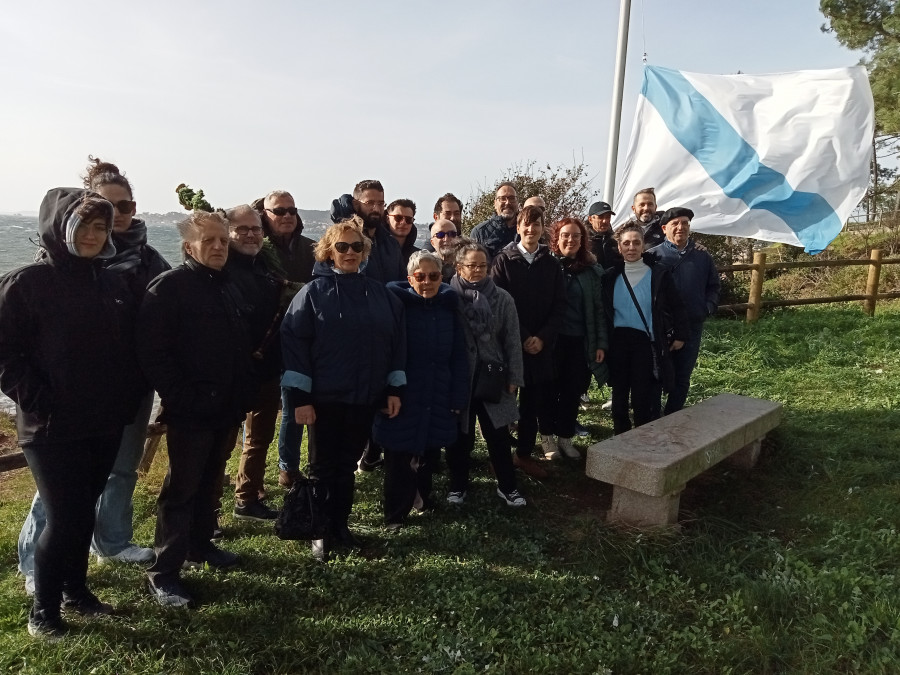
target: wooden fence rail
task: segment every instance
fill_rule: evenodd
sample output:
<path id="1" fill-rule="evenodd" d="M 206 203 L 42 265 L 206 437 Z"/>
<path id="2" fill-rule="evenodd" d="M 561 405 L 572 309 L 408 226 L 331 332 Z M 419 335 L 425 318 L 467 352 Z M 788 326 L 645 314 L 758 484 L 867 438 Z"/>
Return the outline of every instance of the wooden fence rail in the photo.
<path id="1" fill-rule="evenodd" d="M 879 293 L 880 273 L 883 265 L 900 263 L 900 258 L 882 259 L 882 251 L 875 249 L 868 260 L 829 260 L 767 263 L 765 252 L 755 252 L 753 264 L 738 264 L 718 267 L 718 272 L 751 271 L 751 279 L 748 302 L 719 306 L 719 312 L 733 312 L 746 311 L 746 322 L 752 323 L 758 320 L 761 309 L 765 307 L 780 307 L 855 301 L 863 301 L 863 311 L 870 316 L 874 315 L 877 300 L 884 299 L 900 298 L 900 292 L 895 291 Z M 846 295 L 811 298 L 776 300 L 762 300 L 762 290 L 766 271 L 773 269 L 792 269 L 826 267 L 860 266 L 864 265 L 869 267 L 865 294 Z"/>

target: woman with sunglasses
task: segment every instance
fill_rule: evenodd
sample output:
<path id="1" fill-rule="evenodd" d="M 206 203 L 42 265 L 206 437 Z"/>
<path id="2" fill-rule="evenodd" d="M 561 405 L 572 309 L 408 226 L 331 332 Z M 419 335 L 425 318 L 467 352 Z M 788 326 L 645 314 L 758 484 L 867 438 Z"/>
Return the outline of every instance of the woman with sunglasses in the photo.
<path id="1" fill-rule="evenodd" d="M 397 416 L 401 409 L 401 394 L 405 385 L 406 337 L 402 303 L 380 283 L 360 273 L 360 267 L 371 251 L 371 241 L 363 235 L 363 221 L 356 216 L 329 227 L 316 245 L 314 279 L 295 296 L 280 327 L 285 371 L 281 383 L 297 424 L 310 425 L 309 474 L 323 483 L 329 492 L 326 507 L 333 529 L 329 539 L 313 541 L 313 555 L 323 561 L 332 545 L 360 549 L 361 543 L 347 527 L 354 500 L 354 478 L 357 462 L 370 435 L 375 411 L 379 408 L 389 419 Z"/>
<path id="2" fill-rule="evenodd" d="M 518 507 L 526 505 L 526 500 L 518 490 L 511 456 L 511 444 L 507 426 L 519 419 L 516 397 L 517 388 L 522 386 L 524 379 L 518 317 L 513 299 L 507 292 L 497 286 L 488 275 L 488 252 L 481 244 L 465 238 L 459 240 L 457 248 L 457 273 L 451 280 L 450 285 L 460 297 L 459 312 L 469 356 L 469 385 L 472 392 L 469 405 L 461 414 L 461 431 L 458 441 L 447 447 L 446 456 L 450 477 L 449 503 L 458 506 L 464 504 L 469 486 L 470 457 L 475 443 L 475 422 L 477 417 L 497 481 L 497 495 L 509 506 Z M 500 366 L 504 375 L 500 386 L 488 400 L 476 387 L 478 375 L 488 366 Z"/>
<path id="3" fill-rule="evenodd" d="M 384 503 L 386 527 L 392 530 L 401 527 L 412 509 L 427 510 L 432 508 L 431 494 L 433 469 L 439 459 L 440 449 L 457 440 L 460 411 L 466 407 L 468 396 L 468 360 L 463 332 L 456 315 L 458 296 L 449 286 L 441 281 L 441 259 L 434 253 L 419 250 L 411 256 L 408 265 L 408 282 L 390 282 L 387 287 L 404 305 L 407 337 L 406 386 L 400 414 L 393 418 L 379 412 L 376 416 L 373 433 L 374 440 L 384 447 L 385 470 Z"/>
<path id="4" fill-rule="evenodd" d="M 148 390 L 132 423 L 125 428 L 115 463 L 96 506 L 96 519 L 91 548 L 100 561 L 120 562 L 147 565 L 154 561 L 153 549 L 133 544 L 133 494 L 137 479 L 137 469 L 142 456 L 153 400 L 153 390 Z M 128 285 L 138 306 L 149 282 L 170 267 L 163 257 L 147 243 L 147 229 L 143 220 L 135 218 L 136 208 L 131 184 L 115 165 L 91 156 L 84 178 L 84 187 L 92 190 L 114 205 L 111 240 L 115 248 L 114 254 L 104 262 L 106 268 L 119 274 Z M 46 517 L 40 495 L 35 494 L 31 509 L 21 530 L 18 542 L 19 569 L 25 578 L 26 592 L 33 592 L 34 557 L 35 545 L 45 525 Z"/>

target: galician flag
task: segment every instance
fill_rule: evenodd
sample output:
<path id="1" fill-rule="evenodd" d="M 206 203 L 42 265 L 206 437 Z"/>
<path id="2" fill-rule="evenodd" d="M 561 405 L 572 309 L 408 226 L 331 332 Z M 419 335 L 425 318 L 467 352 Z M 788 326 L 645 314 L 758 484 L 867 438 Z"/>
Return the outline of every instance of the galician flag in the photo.
<path id="1" fill-rule="evenodd" d="M 691 73 L 647 66 L 645 70 L 628 153 L 615 196 L 615 209 L 620 222 L 631 213 L 632 198 L 642 188 L 655 187 L 659 210 L 682 205 L 695 211 L 692 231 L 750 238 L 803 246 L 808 253 L 820 253 L 835 238 L 864 195 L 868 184 L 873 141 L 874 105 L 864 66 L 766 75 L 715 75 Z"/>

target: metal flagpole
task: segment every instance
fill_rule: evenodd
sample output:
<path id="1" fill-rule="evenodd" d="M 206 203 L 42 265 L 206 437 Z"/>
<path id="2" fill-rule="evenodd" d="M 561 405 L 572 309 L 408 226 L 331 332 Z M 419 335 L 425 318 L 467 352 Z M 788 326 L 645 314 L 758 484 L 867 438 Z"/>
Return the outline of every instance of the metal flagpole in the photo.
<path id="1" fill-rule="evenodd" d="M 608 202 L 613 205 L 617 165 L 617 160 L 623 96 L 625 69 L 631 5 L 631 0 L 621 0 L 615 68 L 615 73 L 608 145 L 608 150 L 604 198 Z"/>

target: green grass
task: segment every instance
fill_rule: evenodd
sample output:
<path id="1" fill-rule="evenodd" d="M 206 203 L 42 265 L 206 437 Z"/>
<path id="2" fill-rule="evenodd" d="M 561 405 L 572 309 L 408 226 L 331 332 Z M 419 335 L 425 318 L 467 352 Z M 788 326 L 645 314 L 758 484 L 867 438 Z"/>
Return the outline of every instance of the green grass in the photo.
<path id="1" fill-rule="evenodd" d="M 602 522 L 610 488 L 585 478 L 582 467 L 561 463 L 545 482 L 520 478 L 530 506 L 517 510 L 503 506 L 494 495 L 483 448 L 476 453 L 475 483 L 464 508 L 417 517 L 396 536 L 381 529 L 381 472 L 360 476 L 352 526 L 369 541 L 365 551 L 319 566 L 304 546 L 275 539 L 268 527 L 235 523 L 226 515 L 226 547 L 242 554 L 246 564 L 233 573 L 189 572 L 185 580 L 200 602 L 194 611 L 164 611 L 145 594 L 140 569 L 91 565 L 90 579 L 96 593 L 121 609 L 119 618 L 73 622 L 72 636 L 55 646 L 35 642 L 24 631 L 29 604 L 15 571 L 17 534 L 33 490 L 27 470 L 0 480 L 0 671 L 31 673 L 287 673 L 303 672 L 796 673 L 896 672 L 900 658 L 900 535 L 900 418 L 900 305 L 883 304 L 871 320 L 855 306 L 768 311 L 756 326 L 721 319 L 709 323 L 692 392 L 693 401 L 726 391 L 782 401 L 784 422 L 765 444 L 761 463 L 749 475 L 720 465 L 689 484 L 682 498 L 681 532 L 663 534 L 611 529 Z M 154 499 L 165 460 L 164 453 L 136 494 L 137 539 L 152 541 Z M 596 441 L 611 435 L 609 416 L 600 410 L 601 392 L 594 391 L 586 419 Z M 273 466 L 266 483 L 276 502 L 281 501 Z M 443 500 L 447 477 L 437 477 L 435 494 Z M 224 503 L 230 515 L 233 494 L 227 489 Z"/>

